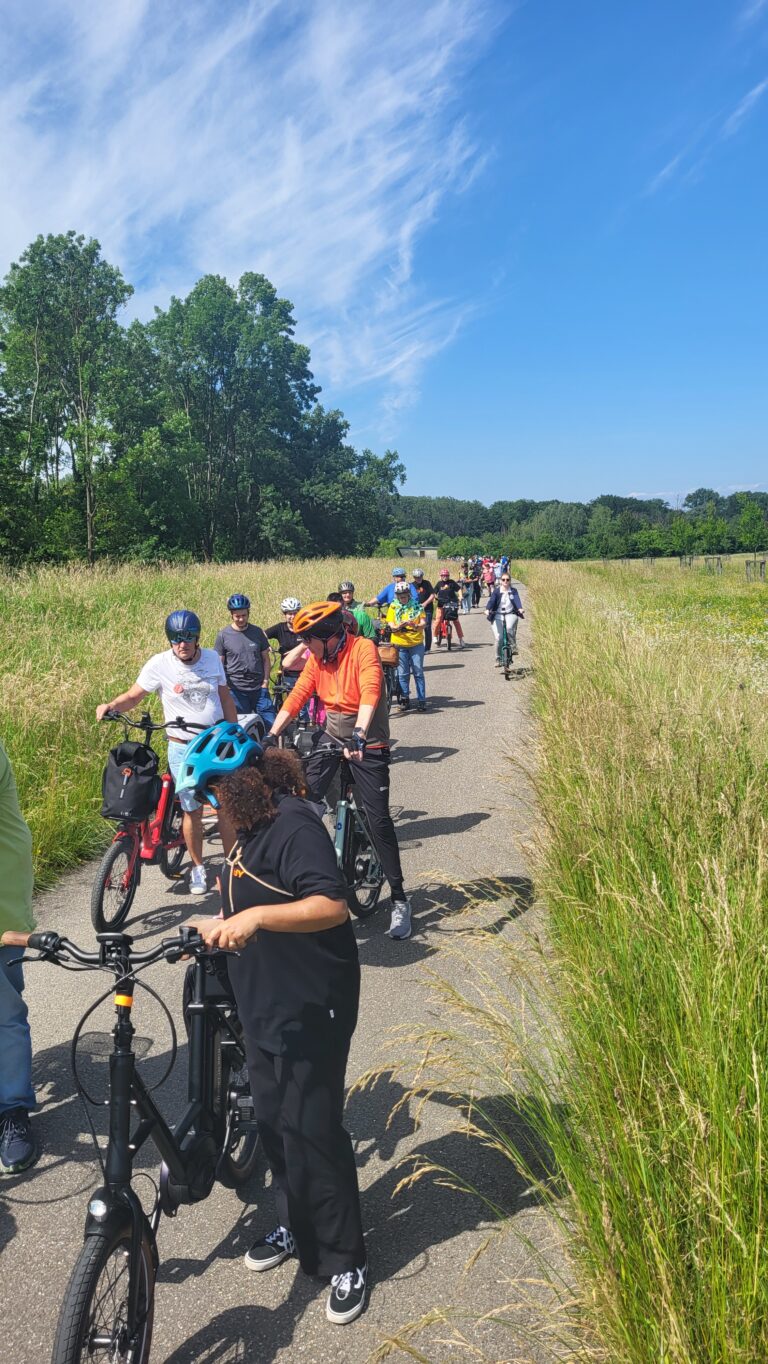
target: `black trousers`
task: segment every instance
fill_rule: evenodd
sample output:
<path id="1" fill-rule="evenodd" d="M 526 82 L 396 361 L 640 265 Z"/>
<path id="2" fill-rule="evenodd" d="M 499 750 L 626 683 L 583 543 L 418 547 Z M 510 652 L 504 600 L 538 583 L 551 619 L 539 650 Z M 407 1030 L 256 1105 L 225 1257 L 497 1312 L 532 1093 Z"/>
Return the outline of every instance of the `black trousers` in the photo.
<path id="1" fill-rule="evenodd" d="M 248 1067 L 259 1132 L 272 1175 L 279 1222 L 293 1232 L 302 1269 L 309 1274 L 328 1277 L 366 1264 L 356 1167 L 351 1139 L 343 1126 L 344 1077 L 349 1045 L 341 1049 L 328 1047 L 315 1058 L 279 1056 L 257 1047 L 248 1046 Z"/>
<path id="2" fill-rule="evenodd" d="M 429 652 L 432 644 L 432 630 L 433 610 L 432 606 L 425 609 L 425 652 Z"/>
<path id="3" fill-rule="evenodd" d="M 390 887 L 393 899 L 404 899 L 403 878 L 397 837 L 389 809 L 390 767 L 389 750 L 377 750 L 368 748 L 361 763 L 355 760 L 350 762 L 352 777 L 368 820 L 375 847 Z M 310 755 L 305 764 L 305 773 L 311 799 L 321 801 L 338 769 L 342 756 L 340 752 L 321 749 Z"/>
<path id="4" fill-rule="evenodd" d="M 481 595 L 481 583 L 479 579 L 473 581 L 473 604 L 475 607 L 479 606 Z"/>

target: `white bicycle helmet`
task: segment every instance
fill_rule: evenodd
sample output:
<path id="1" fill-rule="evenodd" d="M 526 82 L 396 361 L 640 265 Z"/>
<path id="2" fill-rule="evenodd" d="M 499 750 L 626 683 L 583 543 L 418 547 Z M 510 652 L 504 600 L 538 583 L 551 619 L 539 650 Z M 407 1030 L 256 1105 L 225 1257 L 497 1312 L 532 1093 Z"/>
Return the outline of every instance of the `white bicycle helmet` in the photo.
<path id="1" fill-rule="evenodd" d="M 301 609 L 301 603 L 296 597 L 286 597 L 281 603 L 280 610 L 285 613 L 295 613 Z"/>

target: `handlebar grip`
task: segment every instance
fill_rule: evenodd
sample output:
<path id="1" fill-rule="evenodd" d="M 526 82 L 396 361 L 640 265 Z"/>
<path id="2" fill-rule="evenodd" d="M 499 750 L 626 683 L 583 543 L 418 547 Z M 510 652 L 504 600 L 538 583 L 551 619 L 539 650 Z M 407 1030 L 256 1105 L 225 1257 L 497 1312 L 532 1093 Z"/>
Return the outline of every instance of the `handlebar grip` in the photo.
<path id="1" fill-rule="evenodd" d="M 58 950 L 61 942 L 61 938 L 59 934 L 50 930 L 45 931 L 35 932 L 30 933 L 27 942 L 28 949 L 44 952 L 54 952 Z"/>

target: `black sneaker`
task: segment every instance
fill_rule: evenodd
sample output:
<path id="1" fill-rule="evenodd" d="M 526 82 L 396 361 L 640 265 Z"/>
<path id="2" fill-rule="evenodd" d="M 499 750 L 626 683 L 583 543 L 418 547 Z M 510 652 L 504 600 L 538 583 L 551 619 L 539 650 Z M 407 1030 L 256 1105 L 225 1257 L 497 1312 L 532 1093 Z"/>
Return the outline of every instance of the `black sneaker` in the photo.
<path id="1" fill-rule="evenodd" d="M 295 1240 L 290 1230 L 280 1225 L 262 1238 L 256 1241 L 244 1258 L 246 1267 L 257 1272 L 265 1271 L 277 1266 L 296 1253 L 296 1245 Z"/>
<path id="2" fill-rule="evenodd" d="M 416 710 L 419 712 L 424 712 L 426 708 L 426 705 L 425 701 L 417 701 L 416 706 Z"/>
<path id="3" fill-rule="evenodd" d="M 364 1310 L 367 1287 L 366 1283 L 367 1265 L 331 1277 L 331 1287 L 326 1308 L 327 1319 L 336 1324 L 347 1324 L 359 1316 Z"/>
<path id="4" fill-rule="evenodd" d="M 32 1166 L 38 1158 L 39 1152 L 33 1137 L 29 1115 L 26 1109 L 19 1107 L 7 1111 L 0 1116 L 0 1174 L 11 1175 L 21 1172 Z"/>

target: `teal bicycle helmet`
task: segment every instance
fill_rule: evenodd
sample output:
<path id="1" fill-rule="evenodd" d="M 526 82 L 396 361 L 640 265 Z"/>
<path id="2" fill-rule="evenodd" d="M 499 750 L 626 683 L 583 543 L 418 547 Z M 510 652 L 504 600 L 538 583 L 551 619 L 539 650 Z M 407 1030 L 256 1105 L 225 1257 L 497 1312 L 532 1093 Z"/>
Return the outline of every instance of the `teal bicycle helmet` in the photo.
<path id="1" fill-rule="evenodd" d="M 262 755 L 264 749 L 235 722 L 221 721 L 200 734 L 187 745 L 176 782 L 176 791 L 188 790 L 217 809 L 218 801 L 210 784 L 245 765 L 254 764 Z"/>

